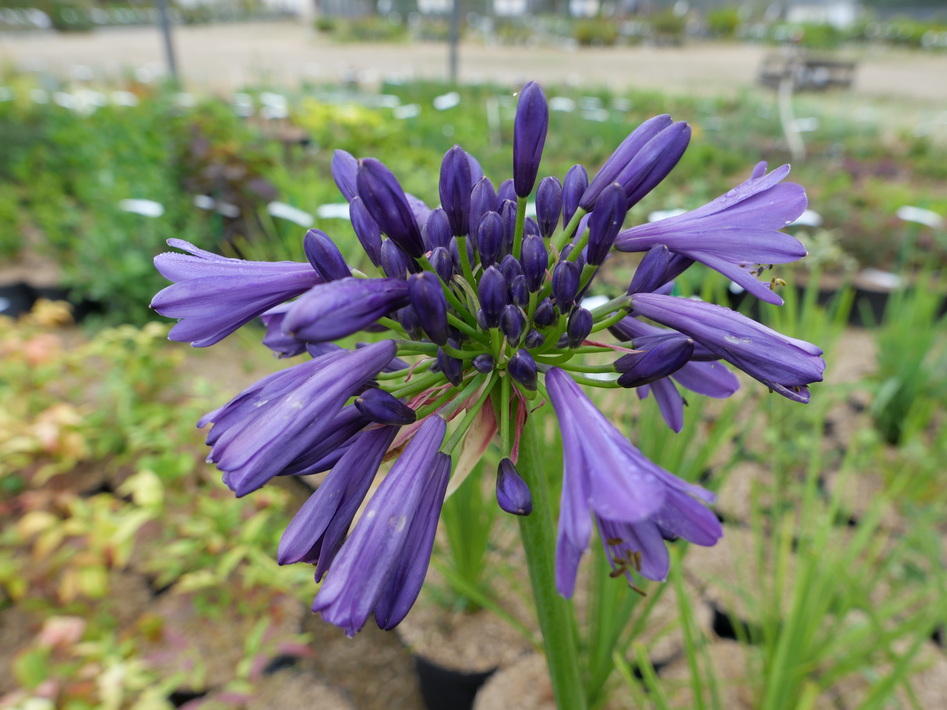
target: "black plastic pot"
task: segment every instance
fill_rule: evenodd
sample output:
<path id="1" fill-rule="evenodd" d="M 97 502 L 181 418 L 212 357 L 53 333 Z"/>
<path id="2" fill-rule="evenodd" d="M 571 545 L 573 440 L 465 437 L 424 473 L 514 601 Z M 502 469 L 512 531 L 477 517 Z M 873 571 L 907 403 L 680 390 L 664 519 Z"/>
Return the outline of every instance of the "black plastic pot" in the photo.
<path id="1" fill-rule="evenodd" d="M 427 710 L 470 710 L 480 688 L 495 671 L 495 669 L 483 672 L 466 673 L 440 666 L 421 656 L 414 657 L 422 695 Z"/>

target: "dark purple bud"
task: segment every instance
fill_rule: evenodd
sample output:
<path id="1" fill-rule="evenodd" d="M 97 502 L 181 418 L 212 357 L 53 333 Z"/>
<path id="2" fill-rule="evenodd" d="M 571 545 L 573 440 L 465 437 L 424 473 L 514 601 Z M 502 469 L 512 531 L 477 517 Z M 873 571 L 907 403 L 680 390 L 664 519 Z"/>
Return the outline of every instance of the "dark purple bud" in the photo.
<path id="1" fill-rule="evenodd" d="M 286 303 L 277 306 L 264 313 L 260 317 L 266 329 L 266 333 L 261 343 L 272 350 L 279 358 L 291 358 L 306 351 L 306 344 L 282 332 L 282 322 L 290 304 Z"/>
<path id="2" fill-rule="evenodd" d="M 392 279 L 363 279 L 347 278 L 315 286 L 290 305 L 282 324 L 284 332 L 301 340 L 316 342 L 330 341 L 354 333 L 371 324 L 379 318 L 408 303 L 407 284 L 403 281 Z"/>
<path id="3" fill-rule="evenodd" d="M 472 182 L 474 184 L 484 177 L 484 172 L 478 160 L 470 154 L 466 154 L 467 159 Z"/>
<path id="4" fill-rule="evenodd" d="M 461 360 L 449 356 L 440 348 L 438 348 L 437 355 L 437 362 L 440 370 L 451 384 L 458 388 L 461 384 L 463 379 L 463 364 Z"/>
<path id="5" fill-rule="evenodd" d="M 558 225 L 562 206 L 562 185 L 556 177 L 546 177 L 540 181 L 536 195 L 536 217 L 541 236 L 548 238 L 552 235 Z"/>
<path id="6" fill-rule="evenodd" d="M 313 267 L 325 281 L 333 281 L 351 276 L 351 272 L 338 248 L 330 238 L 322 231 L 315 229 L 310 229 L 304 239 L 304 249 L 308 260 Z"/>
<path id="7" fill-rule="evenodd" d="M 565 177 L 563 185 L 562 196 L 563 225 L 565 226 L 571 220 L 578 208 L 580 200 L 588 186 L 589 181 L 587 172 L 583 166 L 577 164 L 571 167 Z"/>
<path id="8" fill-rule="evenodd" d="M 423 331 L 420 320 L 417 313 L 411 305 L 407 305 L 396 312 L 394 316 L 411 339 L 418 340 L 422 339 Z"/>
<path id="9" fill-rule="evenodd" d="M 504 308 L 508 303 L 508 291 L 507 282 L 502 272 L 496 266 L 490 266 L 484 271 L 478 286 L 478 294 L 484 318 L 488 328 L 498 327 L 500 316 Z"/>
<path id="10" fill-rule="evenodd" d="M 410 266 L 413 261 L 404 252 L 392 239 L 387 239 L 382 243 L 380 260 L 382 270 L 389 278 L 405 280 L 410 270 Z"/>
<path id="11" fill-rule="evenodd" d="M 628 294 L 645 292 L 647 293 L 654 292 L 668 281 L 667 275 L 671 259 L 671 255 L 666 245 L 656 245 L 649 250 L 637 267 L 628 290 Z"/>
<path id="12" fill-rule="evenodd" d="M 496 486 L 496 494 L 498 503 L 502 510 L 511 514 L 524 516 L 530 514 L 532 510 L 532 503 L 530 491 L 524 479 L 520 476 L 511 460 L 505 457 L 501 461 L 498 467 Z"/>
<path id="13" fill-rule="evenodd" d="M 452 238 L 449 245 L 449 249 L 452 259 L 455 273 L 462 274 L 463 272 L 457 238 Z M 469 264 L 473 265 L 475 261 L 475 251 L 472 239 L 464 238 Z"/>
<path id="14" fill-rule="evenodd" d="M 505 255 L 498 266 L 505 279 L 507 284 L 511 284 L 514 278 L 524 274 L 522 266 L 516 258 L 510 254 Z"/>
<path id="15" fill-rule="evenodd" d="M 488 178 L 484 177 L 474 184 L 471 193 L 469 213 L 469 235 L 476 236 L 483 215 L 488 212 L 492 211 L 496 211 L 498 204 L 496 193 L 492 184 Z"/>
<path id="16" fill-rule="evenodd" d="M 526 322 L 526 315 L 520 308 L 513 304 L 509 304 L 503 309 L 500 319 L 500 329 L 510 344 L 514 347 L 518 346 L 525 330 Z"/>
<path id="17" fill-rule="evenodd" d="M 613 245 L 624 220 L 626 209 L 625 192 L 618 183 L 612 183 L 602 191 L 589 218 L 589 238 L 586 253 L 586 262 L 597 267 L 602 264 Z"/>
<path id="18" fill-rule="evenodd" d="M 445 154 L 441 164 L 439 187 L 439 193 L 442 206 L 447 215 L 453 235 L 466 235 L 469 227 L 468 222 L 472 184 L 470 167 L 466 153 L 459 146 L 455 145 Z"/>
<path id="19" fill-rule="evenodd" d="M 454 272 L 453 263 L 449 250 L 443 247 L 437 247 L 431 253 L 429 257 L 430 262 L 435 271 L 444 283 L 450 283 L 452 277 Z"/>
<path id="20" fill-rule="evenodd" d="M 577 264 L 570 261 L 560 260 L 554 269 L 552 277 L 552 292 L 561 313 L 567 313 L 572 307 L 579 288 L 581 272 Z"/>
<path id="21" fill-rule="evenodd" d="M 538 235 L 529 235 L 524 237 L 521 260 L 523 272 L 526 278 L 527 287 L 531 293 L 541 289 L 545 281 L 548 264 L 548 253 L 543 239 Z"/>
<path id="22" fill-rule="evenodd" d="M 494 211 L 485 212 L 476 231 L 481 264 L 486 267 L 495 263 L 499 255 L 504 236 L 504 222 L 498 213 Z"/>
<path id="23" fill-rule="evenodd" d="M 338 188 L 347 201 L 351 202 L 357 195 L 356 178 L 358 167 L 358 162 L 355 157 L 343 150 L 335 150 L 332 157 L 330 169 L 333 178 Z"/>
<path id="24" fill-rule="evenodd" d="M 426 249 L 430 251 L 438 247 L 448 247 L 452 236 L 453 236 L 451 228 L 446 212 L 441 208 L 435 208 L 430 214 L 422 230 L 422 234 Z"/>
<path id="25" fill-rule="evenodd" d="M 355 400 L 354 404 L 358 411 L 375 423 L 393 426 L 401 426 L 410 424 L 416 421 L 416 412 L 391 394 L 381 389 L 373 388 L 367 390 Z"/>
<path id="26" fill-rule="evenodd" d="M 558 311 L 550 298 L 544 298 L 537 306 L 532 318 L 535 324 L 542 328 L 548 327 L 556 323 L 558 316 Z"/>
<path id="27" fill-rule="evenodd" d="M 578 204 L 587 211 L 593 210 L 596 201 L 604 188 L 618 179 L 619 175 L 646 144 L 659 133 L 673 123 L 669 115 L 664 114 L 654 117 L 643 123 L 625 139 L 607 160 L 583 193 Z"/>
<path id="28" fill-rule="evenodd" d="M 438 276 L 429 272 L 424 272 L 412 276 L 408 280 L 409 294 L 412 306 L 423 330 L 431 341 L 439 345 L 443 345 L 447 342 L 448 336 L 447 303 L 442 284 Z"/>
<path id="29" fill-rule="evenodd" d="M 474 368 L 479 372 L 485 374 L 492 371 L 495 366 L 495 362 L 493 356 L 488 353 L 482 353 L 474 358 L 472 362 Z"/>
<path id="30" fill-rule="evenodd" d="M 507 179 L 501 183 L 497 191 L 497 200 L 498 204 L 506 200 L 512 201 L 515 205 L 517 197 L 512 179 Z"/>
<path id="31" fill-rule="evenodd" d="M 636 339 L 634 348 L 639 352 L 626 354 L 614 362 L 616 372 L 624 373 L 618 378 L 618 384 L 623 387 L 636 387 L 648 384 L 672 374 L 688 363 L 694 351 L 694 341 L 690 338 L 677 334 L 669 334 Z"/>
<path id="32" fill-rule="evenodd" d="M 382 240 L 379 226 L 371 216 L 360 197 L 356 196 L 350 202 L 350 217 L 354 231 L 359 241 L 369 258 L 377 268 L 381 265 Z"/>
<path id="33" fill-rule="evenodd" d="M 539 229 L 538 222 L 532 217 L 526 217 L 524 221 L 524 236 L 532 235 L 541 236 Z"/>
<path id="34" fill-rule="evenodd" d="M 537 388 L 538 379 L 536 363 L 528 351 L 519 348 L 507 364 L 507 370 L 512 378 L 528 390 L 535 391 Z"/>
<path id="35" fill-rule="evenodd" d="M 528 306 L 530 293 L 527 287 L 526 277 L 523 275 L 516 275 L 509 286 L 510 299 L 512 303 L 524 309 Z"/>
<path id="36" fill-rule="evenodd" d="M 505 200 L 500 203 L 499 212 L 504 226 L 500 257 L 511 254 L 515 235 L 516 215 L 517 208 L 515 202 L 510 200 Z"/>
<path id="37" fill-rule="evenodd" d="M 567 329 L 568 346 L 572 348 L 579 347 L 591 332 L 593 325 L 593 318 L 591 312 L 584 308 L 578 307 L 572 313 L 569 318 Z"/>
<path id="38" fill-rule="evenodd" d="M 481 330 L 486 330 L 490 328 L 488 324 L 482 308 L 477 310 L 476 317 L 477 322 L 478 326 Z"/>
<path id="39" fill-rule="evenodd" d="M 424 254 L 424 245 L 418 225 L 408 199 L 394 175 L 384 164 L 373 158 L 366 158 L 360 161 L 356 181 L 358 192 L 369 212 L 379 226 L 382 232 L 395 241 L 410 257 L 417 258 Z"/>
<path id="40" fill-rule="evenodd" d="M 537 176 L 547 131 L 549 114 L 546 99 L 540 86 L 534 82 L 528 82 L 521 91 L 514 121 L 513 152 L 513 171 L 515 192 L 520 197 L 526 197 L 531 193 Z"/>
<path id="41" fill-rule="evenodd" d="M 527 333 L 524 339 L 524 344 L 526 348 L 531 349 L 542 346 L 545 342 L 545 337 L 540 332 L 535 329 L 530 329 Z"/>
<path id="42" fill-rule="evenodd" d="M 671 172 L 680 160 L 688 145 L 691 133 L 690 127 L 685 122 L 677 122 L 666 128 L 648 142 L 621 173 L 616 181 L 623 185 L 626 196 L 626 210 L 634 206 Z"/>

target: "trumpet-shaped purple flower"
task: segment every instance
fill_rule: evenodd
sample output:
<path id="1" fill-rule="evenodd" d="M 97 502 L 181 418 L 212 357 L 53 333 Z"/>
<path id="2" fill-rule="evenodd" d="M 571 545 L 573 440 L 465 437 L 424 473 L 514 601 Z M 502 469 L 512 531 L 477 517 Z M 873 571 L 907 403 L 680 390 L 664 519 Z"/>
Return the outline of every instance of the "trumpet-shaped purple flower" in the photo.
<path id="1" fill-rule="evenodd" d="M 677 216 L 634 227 L 619 233 L 615 248 L 624 252 L 647 251 L 657 245 L 665 245 L 672 252 L 700 262 L 720 272 L 766 303 L 782 304 L 782 299 L 772 291 L 771 284 L 757 279 L 764 266 L 795 261 L 807 255 L 805 249 L 797 239 L 778 231 L 797 219 L 807 206 L 805 191 L 799 184 L 781 182 L 790 173 L 788 164 L 766 174 L 766 163 L 759 163 L 748 180 L 704 206 Z"/>
<path id="2" fill-rule="evenodd" d="M 212 447 L 209 459 L 225 472 L 224 481 L 239 497 L 260 487 L 317 442 L 348 399 L 389 363 L 395 355 L 395 345 L 389 341 L 383 341 L 358 350 L 332 352 L 265 378 L 239 395 L 227 405 L 205 416 L 198 426 L 214 423 L 207 440 Z"/>
<path id="3" fill-rule="evenodd" d="M 556 558 L 556 584 L 559 592 L 567 597 L 572 596 L 579 559 L 589 544 L 593 517 L 621 527 L 638 526 L 629 530 L 652 530 L 658 526 L 698 544 L 712 544 L 723 535 L 718 521 L 711 511 L 694 501 L 691 495 L 709 503 L 714 497 L 704 489 L 684 482 L 650 461 L 614 428 L 564 370 L 553 368 L 546 373 L 546 385 L 561 428 L 564 454 L 564 474 Z M 649 556 L 647 570 L 662 573 L 656 578 L 663 579 L 667 569 L 666 558 L 656 554 L 652 544 L 635 550 L 641 554 L 640 570 L 645 568 L 645 555 Z M 622 540 L 632 540 L 632 535 L 622 534 Z"/>
<path id="4" fill-rule="evenodd" d="M 720 359 L 725 360 L 766 385 L 772 390 L 792 400 L 806 402 L 810 399 L 808 384 L 821 381 L 825 366 L 821 349 L 810 343 L 782 335 L 730 309 L 714 304 L 670 296 L 643 293 L 631 296 L 632 305 L 636 313 L 674 329 L 692 338 Z"/>
<path id="5" fill-rule="evenodd" d="M 200 249 L 181 239 L 169 239 L 168 245 L 183 250 L 189 254 L 166 252 L 155 257 L 155 266 L 163 276 L 174 283 L 161 291 L 152 300 L 151 307 L 162 315 L 180 320 L 169 332 L 170 339 L 202 347 L 213 345 L 273 307 L 306 291 L 323 280 L 310 264 L 295 262 L 255 262 L 223 257 Z"/>
<path id="6" fill-rule="evenodd" d="M 437 453 L 447 427 L 444 420 L 434 415 L 425 421 L 373 496 L 349 539 L 344 543 L 314 601 L 313 610 L 321 612 L 325 620 L 342 628 L 350 637 L 360 630 L 373 612 L 379 627 L 391 628 L 401 621 L 416 599 L 428 567 L 436 526 L 450 471 L 450 457 Z"/>

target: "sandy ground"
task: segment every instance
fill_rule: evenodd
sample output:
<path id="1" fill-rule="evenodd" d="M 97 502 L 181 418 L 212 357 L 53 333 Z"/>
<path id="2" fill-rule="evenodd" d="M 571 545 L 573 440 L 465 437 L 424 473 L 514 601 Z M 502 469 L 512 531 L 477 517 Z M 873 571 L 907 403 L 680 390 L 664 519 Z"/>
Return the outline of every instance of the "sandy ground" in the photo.
<path id="1" fill-rule="evenodd" d="M 296 22 L 175 27 L 174 44 L 179 68 L 187 87 L 227 91 L 261 80 L 277 85 L 294 85 L 303 79 L 332 82 L 357 73 L 364 82 L 372 83 L 387 75 L 439 79 L 447 77 L 448 55 L 446 44 L 430 43 L 397 45 L 377 44 L 336 44 Z M 465 43 L 459 51 L 459 77 L 462 82 L 492 81 L 513 85 L 532 79 L 547 83 L 606 85 L 614 89 L 641 88 L 718 95 L 734 94 L 753 86 L 762 57 L 773 49 L 757 45 L 691 43 L 681 48 L 646 47 L 568 50 L 552 48 L 494 47 Z M 160 71 L 166 64 L 160 34 L 153 28 L 103 30 L 87 35 L 0 35 L 0 62 L 67 75 L 75 65 L 84 65 L 100 76 L 118 77 L 126 70 L 145 66 Z M 947 54 L 904 53 L 881 49 L 852 56 L 859 61 L 854 94 L 868 98 L 912 99 L 947 112 Z"/>

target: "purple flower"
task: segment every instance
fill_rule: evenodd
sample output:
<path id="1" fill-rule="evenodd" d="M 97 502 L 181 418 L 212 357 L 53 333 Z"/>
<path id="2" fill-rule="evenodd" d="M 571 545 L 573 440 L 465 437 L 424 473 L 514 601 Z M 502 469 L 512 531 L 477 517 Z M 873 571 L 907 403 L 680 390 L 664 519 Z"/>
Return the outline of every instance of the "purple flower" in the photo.
<path id="1" fill-rule="evenodd" d="M 557 178 L 551 176 L 542 179 L 537 189 L 536 200 L 537 223 L 542 237 L 549 238 L 557 227 L 560 217 L 562 205 L 562 186 Z"/>
<path id="2" fill-rule="evenodd" d="M 521 198 L 528 196 L 532 191 L 538 171 L 548 127 L 548 106 L 543 92 L 539 85 L 534 82 L 529 82 L 522 89 L 518 102 L 514 125 L 513 148 L 513 159 L 514 189 L 517 196 Z"/>
<path id="3" fill-rule="evenodd" d="M 684 482 L 650 461 L 627 440 L 592 403 L 573 380 L 560 368 L 551 368 L 544 379 L 561 428 L 564 457 L 564 475 L 556 555 L 556 586 L 561 595 L 572 597 L 579 560 L 589 544 L 593 517 L 619 527 L 624 534 L 627 526 L 637 526 L 629 530 L 664 528 L 698 544 L 712 544 L 723 535 L 718 521 L 711 511 L 694 501 L 691 495 L 709 503 L 714 497 L 704 489 Z M 662 579 L 666 571 L 666 560 L 652 543 L 632 550 L 641 554 L 641 569 L 655 570 Z M 632 544 L 641 543 L 641 539 L 632 540 L 631 535 L 621 535 Z M 653 535 L 645 541 L 653 542 Z"/>
<path id="4" fill-rule="evenodd" d="M 313 610 L 321 612 L 325 620 L 344 629 L 349 637 L 361 629 L 372 613 L 381 628 L 392 628 L 404 618 L 419 593 L 430 559 L 434 535 L 450 472 L 451 458 L 438 452 L 446 430 L 446 421 L 433 415 L 424 422 L 371 499 L 361 518 L 337 555 L 313 603 Z"/>
<path id="5" fill-rule="evenodd" d="M 699 261 L 723 274 L 765 302 L 781 305 L 782 299 L 772 291 L 770 283 L 759 281 L 756 277 L 763 270 L 761 266 L 795 261 L 807 255 L 805 249 L 797 239 L 778 231 L 796 219 L 806 209 L 807 201 L 804 189 L 798 184 L 780 182 L 789 174 L 788 164 L 765 175 L 766 163 L 760 163 L 755 168 L 750 179 L 704 206 L 683 214 L 625 230 L 618 235 L 615 246 L 620 252 L 647 251 L 657 245 L 666 245 L 671 252 Z"/>
<path id="6" fill-rule="evenodd" d="M 223 407 L 205 416 L 198 424 L 214 423 L 206 442 L 213 447 L 208 459 L 224 472 L 224 482 L 240 497 L 263 485 L 319 440 L 349 398 L 387 365 L 395 355 L 396 347 L 392 341 L 382 341 L 357 350 L 332 352 L 265 378 L 249 388 Z"/>
<path id="7" fill-rule="evenodd" d="M 306 291 L 323 280 L 310 264 L 295 262 L 256 262 L 224 257 L 202 250 L 183 240 L 169 239 L 167 244 L 190 254 L 166 252 L 154 257 L 155 266 L 163 276 L 174 283 L 157 293 L 150 306 L 161 315 L 180 320 L 169 332 L 169 339 L 184 342 L 200 348 L 213 345 L 271 308 Z"/>
<path id="8" fill-rule="evenodd" d="M 645 145 L 661 132 L 672 125 L 671 117 L 665 114 L 651 118 L 643 123 L 625 139 L 606 161 L 581 195 L 578 206 L 587 211 L 591 211 L 602 191 L 609 185 L 619 180 L 619 177 Z M 567 174 L 567 185 L 569 179 Z"/>
<path id="9" fill-rule="evenodd" d="M 520 476 L 513 463 L 507 456 L 500 461 L 497 472 L 496 489 L 496 495 L 499 506 L 506 512 L 516 515 L 524 516 L 530 514 L 532 510 L 532 502 L 530 490 L 524 479 Z"/>
<path id="10" fill-rule="evenodd" d="M 280 358 L 290 358 L 306 352 L 306 343 L 282 332 L 282 323 L 290 304 L 285 303 L 274 307 L 263 313 L 260 317 L 266 329 L 266 334 L 262 340 L 262 344 L 272 350 Z"/>
<path id="11" fill-rule="evenodd" d="M 315 286 L 293 303 L 284 317 L 283 330 L 297 339 L 314 342 L 328 341 L 354 333 L 373 323 L 379 318 L 409 303 L 407 282 L 397 279 L 366 279 L 346 278 Z"/>
<path id="12" fill-rule="evenodd" d="M 587 263 L 596 266 L 602 264 L 615 241 L 624 220 L 626 211 L 625 202 L 625 194 L 620 184 L 613 183 L 604 188 L 597 201 L 596 206 L 589 219 L 589 238 L 586 257 Z"/>
<path id="13" fill-rule="evenodd" d="M 413 205 L 405 194 L 396 178 L 384 164 L 372 158 L 367 158 L 360 161 L 356 181 L 359 196 L 363 201 L 369 213 L 384 233 L 398 244 L 410 257 L 417 258 L 424 254 L 424 244 L 415 214 L 418 205 Z M 426 221 L 426 213 L 422 222 Z"/>
<path id="14" fill-rule="evenodd" d="M 728 308 L 700 301 L 657 294 L 640 293 L 630 296 L 635 313 L 674 329 L 692 338 L 706 348 L 718 358 L 725 360 L 766 385 L 772 390 L 794 401 L 805 402 L 809 400 L 808 384 L 821 381 L 825 366 L 821 349 L 810 343 L 782 335 Z"/>
<path id="15" fill-rule="evenodd" d="M 429 272 L 413 275 L 408 281 L 408 291 L 411 303 L 423 330 L 432 341 L 439 345 L 447 344 L 448 334 L 447 303 L 439 276 Z"/>
<path id="16" fill-rule="evenodd" d="M 356 178 L 358 167 L 358 162 L 355 157 L 343 150 L 335 150 L 331 161 L 330 170 L 336 185 L 347 201 L 351 202 L 358 194 L 356 183 Z"/>
<path id="17" fill-rule="evenodd" d="M 304 238 L 304 250 L 309 261 L 314 270 L 326 281 L 339 280 L 351 276 L 351 272 L 340 251 L 333 241 L 323 231 L 316 229 L 310 229 Z"/>
<path id="18" fill-rule="evenodd" d="M 445 154 L 441 166 L 439 189 L 441 203 L 450 223 L 452 235 L 465 235 L 468 230 L 469 215 L 472 185 L 470 166 L 467 155 L 459 146 L 455 145 Z"/>
<path id="19" fill-rule="evenodd" d="M 348 449 L 317 489 L 302 506 L 286 529 L 280 541 L 277 558 L 280 565 L 301 562 L 317 564 L 316 579 L 322 578 L 341 546 L 357 511 L 368 491 L 383 458 L 399 428 L 389 426 L 367 431 L 359 439 L 359 445 Z"/>

